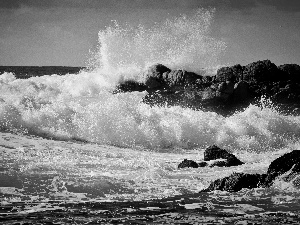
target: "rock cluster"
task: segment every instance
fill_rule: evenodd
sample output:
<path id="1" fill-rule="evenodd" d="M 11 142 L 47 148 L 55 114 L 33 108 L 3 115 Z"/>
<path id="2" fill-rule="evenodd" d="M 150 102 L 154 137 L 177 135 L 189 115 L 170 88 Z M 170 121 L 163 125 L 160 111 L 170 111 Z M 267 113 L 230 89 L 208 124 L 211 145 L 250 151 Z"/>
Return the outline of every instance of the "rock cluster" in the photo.
<path id="1" fill-rule="evenodd" d="M 150 67 L 144 74 L 145 80 L 142 84 L 135 81 L 125 81 L 117 86 L 116 92 L 129 91 L 146 91 L 149 93 L 144 97 L 144 102 L 149 104 L 178 105 L 205 110 L 212 110 L 226 114 L 233 112 L 237 109 L 248 106 L 262 96 L 269 98 L 275 103 L 285 106 L 288 104 L 292 108 L 300 108 L 300 66 L 296 64 L 288 64 L 277 66 L 269 60 L 264 60 L 251 63 L 245 66 L 237 65 L 230 67 L 223 67 L 218 70 L 216 76 L 206 76 L 197 74 L 183 70 L 172 70 L 161 64 L 156 64 Z"/>
<path id="2" fill-rule="evenodd" d="M 208 187 L 200 192 L 207 192 L 215 190 L 220 190 L 224 191 L 233 192 L 239 191 L 244 188 L 249 188 L 247 189 L 262 187 L 270 187 L 277 178 L 284 175 L 287 180 L 290 177 L 300 173 L 300 150 L 294 150 L 293 152 L 287 153 L 280 157 L 274 160 L 270 165 L 266 174 L 254 174 L 238 173 L 234 173 L 230 176 L 215 180 Z"/>
<path id="3" fill-rule="evenodd" d="M 190 160 L 184 159 L 178 166 L 178 168 L 192 167 L 193 168 L 204 167 L 208 166 L 209 167 L 225 167 L 236 166 L 244 164 L 244 163 L 239 160 L 236 156 L 230 153 L 225 150 L 214 145 L 207 148 L 204 153 L 204 161 L 198 163 L 192 160 Z"/>

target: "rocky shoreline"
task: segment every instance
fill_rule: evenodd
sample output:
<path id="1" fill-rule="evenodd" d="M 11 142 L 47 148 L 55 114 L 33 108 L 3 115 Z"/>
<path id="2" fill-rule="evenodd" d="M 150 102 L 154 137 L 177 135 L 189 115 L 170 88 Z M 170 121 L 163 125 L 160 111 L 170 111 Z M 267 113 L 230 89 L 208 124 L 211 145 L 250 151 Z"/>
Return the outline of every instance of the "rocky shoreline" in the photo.
<path id="1" fill-rule="evenodd" d="M 280 108 L 285 113 L 300 114 L 300 66 L 296 64 L 288 64 L 277 66 L 269 60 L 264 60 L 251 63 L 245 66 L 238 65 L 220 68 L 215 76 L 204 76 L 183 70 L 172 70 L 161 64 L 157 64 L 150 67 L 144 74 L 145 82 L 141 83 L 132 80 L 128 80 L 121 83 L 116 87 L 115 93 L 121 92 L 140 91 L 147 91 L 148 93 L 143 100 L 146 103 L 153 105 L 178 105 L 195 109 L 200 109 L 206 111 L 214 111 L 226 115 L 234 113 L 237 110 L 247 107 L 250 103 L 254 104 L 260 101 L 261 97 L 269 99 Z"/>
<path id="2" fill-rule="evenodd" d="M 281 179 L 285 181 L 290 181 L 297 176 L 300 172 L 300 150 L 292 150 L 294 151 L 285 154 L 274 160 L 269 166 L 266 174 L 257 174 L 235 173 L 227 177 L 222 178 L 214 181 L 208 187 L 200 192 L 208 192 L 216 190 L 226 191 L 231 192 L 235 192 L 239 191 L 244 188 L 250 189 L 257 188 L 263 188 L 270 187 L 276 179 Z M 225 150 L 214 145 L 207 148 L 204 153 L 204 161 L 198 163 L 192 160 L 185 159 L 178 165 L 178 169 L 186 168 L 190 167 L 195 168 L 208 166 L 211 167 L 225 167 L 236 166 L 244 164 L 232 154 Z"/>

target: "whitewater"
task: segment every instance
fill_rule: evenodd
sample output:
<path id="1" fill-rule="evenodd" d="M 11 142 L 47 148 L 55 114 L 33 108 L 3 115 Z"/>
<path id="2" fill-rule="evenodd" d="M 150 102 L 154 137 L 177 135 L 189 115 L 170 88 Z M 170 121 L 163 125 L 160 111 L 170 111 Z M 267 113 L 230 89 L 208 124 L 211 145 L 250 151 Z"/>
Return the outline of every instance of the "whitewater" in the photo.
<path id="1" fill-rule="evenodd" d="M 192 16 L 183 15 L 146 28 L 141 25 L 137 27 L 121 26 L 116 23 L 99 32 L 99 46 L 93 53 L 87 69 L 75 74 L 60 76 L 56 74 L 17 80 L 13 73 L 0 74 L 0 218 L 12 224 L 22 218 L 32 223 L 35 221 L 65 223 L 94 223 L 93 218 L 106 223 L 112 223 L 112 218 L 124 219 L 141 218 L 145 215 L 157 215 L 151 219 L 153 223 L 174 222 L 174 217 L 180 217 L 177 221 L 195 220 L 203 223 L 236 222 L 246 220 L 252 221 L 266 219 L 266 224 L 286 220 L 296 221 L 299 210 L 299 177 L 286 181 L 278 180 L 272 187 L 264 189 L 243 190 L 235 193 L 217 191 L 205 194 L 197 194 L 216 179 L 230 175 L 234 172 L 255 173 L 265 173 L 269 165 L 272 161 L 285 153 L 295 149 L 300 149 L 300 115 L 285 115 L 268 100 L 262 99 L 260 104 L 249 106 L 243 110 L 226 117 L 214 112 L 206 112 L 178 106 L 151 106 L 142 102 L 147 92 L 114 93 L 116 85 L 125 80 L 143 81 L 145 69 L 156 63 L 161 63 L 172 69 L 180 69 L 208 75 L 219 66 L 218 58 L 224 54 L 226 44 L 210 36 L 210 28 L 213 21 L 214 10 L 200 9 Z M 184 159 L 203 160 L 203 152 L 209 145 L 216 145 L 233 153 L 246 164 L 237 167 L 189 168 L 179 170 L 177 166 Z M 63 215 L 60 219 L 52 217 L 51 214 Z M 43 220 L 38 217 L 39 213 L 47 216 Z M 87 208 L 88 214 L 81 217 L 78 212 L 85 213 Z M 99 207 L 95 210 L 90 204 L 94 204 Z"/>

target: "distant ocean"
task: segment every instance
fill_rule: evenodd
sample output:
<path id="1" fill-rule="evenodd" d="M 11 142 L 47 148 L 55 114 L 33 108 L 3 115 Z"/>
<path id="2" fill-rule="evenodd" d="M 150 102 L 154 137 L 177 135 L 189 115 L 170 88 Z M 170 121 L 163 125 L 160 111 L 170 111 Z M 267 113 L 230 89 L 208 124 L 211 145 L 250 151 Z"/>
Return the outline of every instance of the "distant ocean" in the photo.
<path id="1" fill-rule="evenodd" d="M 244 110 L 225 117 L 215 112 L 196 111 L 178 106 L 151 106 L 142 102 L 145 92 L 112 93 L 118 82 L 129 79 L 140 81 L 144 79 L 143 72 L 148 66 L 159 62 L 173 69 L 181 68 L 198 73 L 205 71 L 209 74 L 218 67 L 218 60 L 227 45 L 221 41 L 213 38 L 209 34 L 214 11 L 199 10 L 193 17 L 182 16 L 168 20 L 151 28 L 139 27 L 122 27 L 117 24 L 99 32 L 99 44 L 86 69 L 62 75 L 55 74 L 34 76 L 28 70 L 27 79 L 17 79 L 14 73 L 5 71 L 0 76 L 0 222 L 7 224 L 185 224 L 300 224 L 300 177 L 288 181 L 276 181 L 271 188 L 246 189 L 233 193 L 219 191 L 198 194 L 212 182 L 235 172 L 256 173 L 265 173 L 271 161 L 292 150 L 300 148 L 300 116 L 283 115 L 268 101 L 259 106 L 251 105 Z M 204 149 L 213 144 L 230 151 L 246 164 L 235 167 L 213 167 L 177 169 L 178 164 L 184 159 L 203 160 Z"/>

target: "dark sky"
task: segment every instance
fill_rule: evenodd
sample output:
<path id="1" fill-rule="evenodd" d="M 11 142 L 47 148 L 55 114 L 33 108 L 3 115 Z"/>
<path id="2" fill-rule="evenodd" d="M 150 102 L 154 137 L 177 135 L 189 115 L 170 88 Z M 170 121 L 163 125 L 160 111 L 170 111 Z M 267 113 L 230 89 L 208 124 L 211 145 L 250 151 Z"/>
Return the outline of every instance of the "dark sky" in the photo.
<path id="1" fill-rule="evenodd" d="M 285 63 L 295 63 L 300 64 L 300 0 L 0 0 L 0 65 L 36 65 L 41 66 L 46 65 L 84 66 L 89 56 L 89 50 L 93 50 L 97 44 L 97 35 L 99 31 L 112 24 L 111 20 L 117 20 L 120 24 L 127 23 L 135 26 L 139 24 L 150 26 L 155 22 L 160 22 L 168 18 L 184 14 L 190 15 L 198 8 L 216 8 L 215 18 L 211 28 L 212 36 L 227 43 L 227 49 L 219 63 L 232 65 L 238 63 L 244 65 L 257 60 L 269 59 L 277 65 Z"/>

